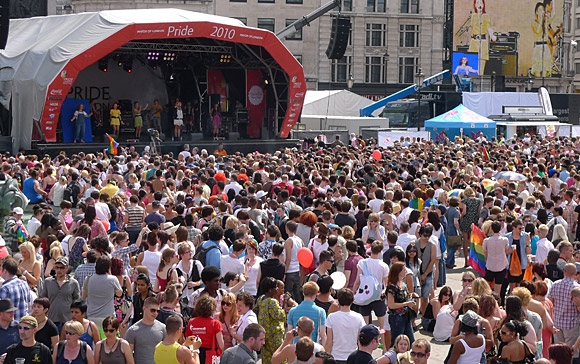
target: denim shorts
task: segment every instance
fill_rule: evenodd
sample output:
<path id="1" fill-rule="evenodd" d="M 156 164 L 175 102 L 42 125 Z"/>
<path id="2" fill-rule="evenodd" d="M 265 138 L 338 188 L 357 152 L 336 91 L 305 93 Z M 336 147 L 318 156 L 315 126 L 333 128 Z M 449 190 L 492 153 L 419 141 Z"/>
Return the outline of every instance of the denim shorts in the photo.
<path id="1" fill-rule="evenodd" d="M 431 273 L 426 277 L 425 282 L 421 287 L 420 297 L 423 298 L 429 298 L 431 291 L 433 287 L 433 274 Z"/>

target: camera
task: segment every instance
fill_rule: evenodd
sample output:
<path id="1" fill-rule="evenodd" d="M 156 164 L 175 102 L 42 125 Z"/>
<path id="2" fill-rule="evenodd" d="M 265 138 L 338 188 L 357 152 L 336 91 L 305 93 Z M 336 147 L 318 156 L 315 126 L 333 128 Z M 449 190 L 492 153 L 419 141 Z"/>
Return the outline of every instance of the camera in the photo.
<path id="1" fill-rule="evenodd" d="M 152 128 L 148 128 L 150 129 L 147 129 L 148 134 L 152 137 L 159 137 L 159 133 L 156 129 Z"/>

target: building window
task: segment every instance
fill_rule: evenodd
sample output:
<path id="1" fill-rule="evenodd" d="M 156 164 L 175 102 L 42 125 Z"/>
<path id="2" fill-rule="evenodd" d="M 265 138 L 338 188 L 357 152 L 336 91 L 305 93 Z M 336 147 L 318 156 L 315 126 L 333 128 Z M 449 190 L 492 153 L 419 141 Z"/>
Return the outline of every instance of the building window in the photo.
<path id="1" fill-rule="evenodd" d="M 295 32 L 285 37 L 286 40 L 302 40 L 302 29 L 300 29 Z M 286 26 L 288 26 L 298 19 L 286 19 Z"/>
<path id="2" fill-rule="evenodd" d="M 286 3 L 289 4 L 303 4 L 303 0 L 286 0 Z"/>
<path id="3" fill-rule="evenodd" d="M 275 30 L 275 18 L 258 18 L 257 21 L 257 27 L 263 29 L 270 30 L 268 31 L 274 32 Z"/>
<path id="4" fill-rule="evenodd" d="M 336 60 L 332 60 L 331 69 L 331 78 L 332 82 L 346 82 L 349 76 L 352 72 L 352 56 L 344 56 L 340 59 Z"/>
<path id="5" fill-rule="evenodd" d="M 576 75 L 580 75 L 580 63 L 575 63 L 575 73 Z"/>
<path id="6" fill-rule="evenodd" d="M 403 13 L 409 13 L 418 14 L 419 12 L 419 0 L 401 0 L 401 7 L 400 12 Z"/>
<path id="7" fill-rule="evenodd" d="M 385 46 L 386 32 L 386 24 L 366 24 L 366 46 Z"/>
<path id="8" fill-rule="evenodd" d="M 580 18 L 576 18 L 576 30 L 580 30 Z"/>
<path id="9" fill-rule="evenodd" d="M 258 0 L 258 3 L 275 3 L 275 0 Z"/>
<path id="10" fill-rule="evenodd" d="M 386 62 L 384 57 L 376 56 L 366 56 L 365 59 L 365 83 L 383 83 L 385 80 L 385 74 Z"/>
<path id="11" fill-rule="evenodd" d="M 414 48 L 419 46 L 419 25 L 400 25 L 400 47 L 412 47 Z"/>
<path id="12" fill-rule="evenodd" d="M 302 55 L 294 55 L 294 56 L 300 64 L 304 64 L 302 62 Z"/>
<path id="13" fill-rule="evenodd" d="M 352 11 L 352 0 L 342 0 L 341 9 L 343 11 Z"/>
<path id="14" fill-rule="evenodd" d="M 385 12 L 386 10 L 386 0 L 367 0 L 367 12 Z"/>
<path id="15" fill-rule="evenodd" d="M 414 78 L 416 73 L 418 69 L 418 65 L 419 59 L 416 57 L 399 57 L 399 83 L 411 84 L 415 82 Z"/>
<path id="16" fill-rule="evenodd" d="M 242 22 L 243 24 L 247 26 L 247 18 L 245 17 L 234 17 L 234 19 L 236 19 Z"/>

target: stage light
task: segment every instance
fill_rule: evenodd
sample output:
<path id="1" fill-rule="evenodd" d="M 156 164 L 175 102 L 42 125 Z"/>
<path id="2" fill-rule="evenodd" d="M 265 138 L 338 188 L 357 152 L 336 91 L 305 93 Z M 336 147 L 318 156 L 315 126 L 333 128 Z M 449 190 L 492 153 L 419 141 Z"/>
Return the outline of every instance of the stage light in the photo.
<path id="1" fill-rule="evenodd" d="M 231 59 L 231 55 L 227 55 L 223 54 L 220 57 L 220 63 L 230 63 Z"/>
<path id="2" fill-rule="evenodd" d="M 167 62 L 174 61 L 175 59 L 176 54 L 175 53 L 167 52 L 169 53 L 164 53 L 163 57 L 163 61 Z"/>
<path id="3" fill-rule="evenodd" d="M 265 85 L 268 85 L 269 83 L 269 82 L 266 78 L 264 81 Z"/>
<path id="4" fill-rule="evenodd" d="M 107 72 L 108 64 L 108 57 L 104 57 L 98 61 L 98 66 L 99 70 L 104 71 L 102 72 Z"/>
<path id="5" fill-rule="evenodd" d="M 127 57 L 122 64 L 124 70 L 129 73 L 132 73 L 133 58 L 131 57 Z"/>
<path id="6" fill-rule="evenodd" d="M 158 52 L 148 52 L 148 56 L 147 59 L 150 60 L 154 61 L 159 60 L 160 53 Z"/>

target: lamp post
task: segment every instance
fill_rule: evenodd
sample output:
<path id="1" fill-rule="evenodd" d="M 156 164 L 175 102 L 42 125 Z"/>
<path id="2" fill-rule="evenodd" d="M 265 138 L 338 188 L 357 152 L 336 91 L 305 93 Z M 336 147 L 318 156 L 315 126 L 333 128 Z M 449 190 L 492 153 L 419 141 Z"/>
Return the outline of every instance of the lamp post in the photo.
<path id="1" fill-rule="evenodd" d="M 352 74 L 353 73 L 349 74 L 349 76 L 347 80 L 347 87 L 350 91 L 354 85 L 355 80 Z"/>
<path id="2" fill-rule="evenodd" d="M 421 88 L 422 88 L 425 77 L 421 69 L 422 68 L 418 68 L 417 72 L 415 75 L 415 80 L 417 89 L 418 97 L 418 101 L 417 122 L 417 131 L 420 131 L 421 109 Z"/>
<path id="3" fill-rule="evenodd" d="M 385 63 L 384 75 L 385 85 L 385 97 L 387 97 L 388 93 L 388 69 L 389 55 L 388 51 L 386 51 L 383 56 Z"/>

